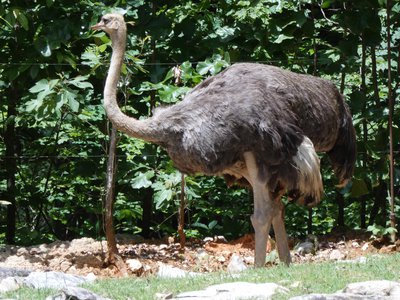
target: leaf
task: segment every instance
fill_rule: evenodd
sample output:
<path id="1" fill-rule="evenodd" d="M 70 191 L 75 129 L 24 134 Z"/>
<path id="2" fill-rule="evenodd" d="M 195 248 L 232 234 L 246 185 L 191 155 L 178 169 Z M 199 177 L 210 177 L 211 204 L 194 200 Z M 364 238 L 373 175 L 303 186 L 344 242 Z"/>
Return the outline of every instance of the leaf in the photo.
<path id="1" fill-rule="evenodd" d="M 84 65 L 88 65 L 91 67 L 95 67 L 95 66 L 100 64 L 100 57 L 94 53 L 92 52 L 84 52 L 81 56 L 83 66 Z"/>
<path id="2" fill-rule="evenodd" d="M 24 14 L 19 11 L 18 10 L 18 14 L 17 19 L 18 21 L 24 29 L 26 31 L 30 30 L 29 29 L 29 23 L 27 18 Z"/>
<path id="3" fill-rule="evenodd" d="M 231 40 L 234 38 L 235 30 L 234 28 L 229 28 L 231 27 L 223 26 L 225 27 L 218 28 L 215 32 L 219 37 L 222 41 L 226 42 Z"/>
<path id="4" fill-rule="evenodd" d="M 69 81 L 69 83 L 81 89 L 92 88 L 93 88 L 93 85 L 89 82 L 85 81 L 88 79 L 88 76 L 78 76 L 73 79 L 74 80 Z"/>
<path id="5" fill-rule="evenodd" d="M 289 36 L 282 34 L 280 34 L 275 41 L 273 41 L 274 43 L 279 44 L 283 42 L 284 40 L 293 39 L 293 36 Z"/>
<path id="6" fill-rule="evenodd" d="M 156 209 L 158 209 L 163 205 L 165 201 L 167 201 L 171 200 L 173 193 L 171 189 L 164 189 L 154 194 L 154 201 L 156 204 Z"/>
<path id="7" fill-rule="evenodd" d="M 210 222 L 208 226 L 208 227 L 211 231 L 218 223 L 218 221 L 216 220 L 214 220 Z"/>
<path id="8" fill-rule="evenodd" d="M 48 80 L 44 79 L 38 81 L 33 87 L 29 89 L 29 92 L 33 93 L 37 93 L 44 90 L 48 89 L 49 84 Z"/>
<path id="9" fill-rule="evenodd" d="M 73 112 L 78 112 L 79 110 L 80 103 L 76 100 L 76 94 L 72 93 L 68 91 L 65 91 L 66 97 L 67 97 L 69 106 Z"/>
<path id="10" fill-rule="evenodd" d="M 204 62 L 199 62 L 196 68 L 196 70 L 200 75 L 204 75 L 208 73 L 213 67 L 213 65 L 207 60 Z"/>
<path id="11" fill-rule="evenodd" d="M 210 228 L 206 227 L 208 226 L 202 223 L 196 222 L 191 224 L 193 225 L 191 226 L 201 228 L 208 230 Z"/>
<path id="12" fill-rule="evenodd" d="M 50 57 L 52 53 L 50 46 L 47 42 L 40 50 L 40 53 L 45 57 Z"/>
<path id="13" fill-rule="evenodd" d="M 154 177 L 154 171 L 149 171 L 145 173 L 141 173 L 132 180 L 131 187 L 134 189 L 147 188 L 151 186 L 152 185 L 152 181 L 149 180 Z"/>

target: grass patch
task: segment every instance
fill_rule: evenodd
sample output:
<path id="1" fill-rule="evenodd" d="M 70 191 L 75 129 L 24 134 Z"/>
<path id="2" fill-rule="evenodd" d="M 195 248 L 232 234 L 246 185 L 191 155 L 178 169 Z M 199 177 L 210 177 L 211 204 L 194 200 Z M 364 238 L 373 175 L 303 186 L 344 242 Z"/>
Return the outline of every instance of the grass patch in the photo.
<path id="1" fill-rule="evenodd" d="M 310 293 L 332 293 L 344 288 L 349 283 L 361 281 L 384 279 L 389 280 L 400 280 L 398 269 L 400 262 L 400 254 L 369 256 L 366 263 L 352 263 L 334 262 L 299 264 L 288 267 L 282 265 L 261 269 L 251 269 L 239 274 L 216 273 L 181 279 L 161 279 L 156 277 L 140 278 L 105 279 L 83 286 L 86 288 L 105 297 L 117 300 L 133 299 L 138 300 L 155 299 L 155 294 L 171 292 L 175 295 L 181 292 L 202 289 L 210 285 L 238 281 L 243 281 L 259 283 L 268 282 L 274 282 L 289 288 L 291 292 L 287 295 L 280 295 L 275 299 L 287 299 L 294 296 Z M 55 291 L 45 290 L 36 290 L 23 288 L 13 293 L 9 293 L 5 296 L 16 299 L 44 299 L 49 295 L 54 295 Z"/>

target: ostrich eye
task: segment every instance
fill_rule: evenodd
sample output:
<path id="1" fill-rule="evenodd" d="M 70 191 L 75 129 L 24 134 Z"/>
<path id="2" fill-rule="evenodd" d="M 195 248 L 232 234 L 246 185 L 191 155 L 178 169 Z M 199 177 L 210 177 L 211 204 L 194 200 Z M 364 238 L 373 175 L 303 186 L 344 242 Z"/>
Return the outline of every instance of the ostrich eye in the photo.
<path id="1" fill-rule="evenodd" d="M 104 24 L 107 24 L 110 20 L 106 18 L 103 18 L 102 20 Z"/>

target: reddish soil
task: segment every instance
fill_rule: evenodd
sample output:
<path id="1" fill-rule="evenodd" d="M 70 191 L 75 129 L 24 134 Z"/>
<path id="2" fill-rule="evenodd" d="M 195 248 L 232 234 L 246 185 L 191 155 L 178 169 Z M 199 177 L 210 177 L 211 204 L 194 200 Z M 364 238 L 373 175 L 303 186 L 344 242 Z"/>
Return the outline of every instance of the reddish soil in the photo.
<path id="1" fill-rule="evenodd" d="M 161 262 L 187 271 L 200 272 L 210 272 L 226 269 L 232 255 L 236 254 L 240 255 L 249 267 L 253 262 L 254 236 L 250 234 L 233 241 L 227 242 L 221 237 L 209 238 L 204 241 L 188 241 L 184 249 L 171 238 L 163 240 L 155 240 L 135 242 L 133 237 L 126 236 L 119 240 L 118 247 L 120 254 L 125 262 L 133 261 L 137 266 L 128 268 L 129 275 L 144 276 L 156 273 Z M 92 273 L 100 277 L 119 276 L 121 275 L 115 266 L 107 266 L 104 262 L 106 256 L 107 246 L 106 241 L 100 242 L 87 237 L 71 241 L 57 242 L 30 247 L 4 246 L 0 248 L 0 267 L 36 270 L 51 270 L 84 275 Z M 328 236 L 318 237 L 318 246 L 313 254 L 299 254 L 292 250 L 292 258 L 294 263 L 333 260 L 350 260 L 377 253 L 387 253 L 400 251 L 400 241 L 393 245 L 384 240 L 369 240 L 369 234 L 355 232 L 349 232 L 345 234 L 332 234 Z M 271 255 L 267 261 L 267 265 L 276 264 L 276 255 Z M 267 246 L 268 253 L 276 247 L 273 239 Z M 291 249 L 298 241 L 291 240 Z"/>

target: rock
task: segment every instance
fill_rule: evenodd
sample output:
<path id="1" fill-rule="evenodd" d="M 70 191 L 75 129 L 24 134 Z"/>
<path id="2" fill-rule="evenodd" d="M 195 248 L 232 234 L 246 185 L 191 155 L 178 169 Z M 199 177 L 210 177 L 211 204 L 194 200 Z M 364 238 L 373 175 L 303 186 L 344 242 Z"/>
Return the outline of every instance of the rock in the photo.
<path id="1" fill-rule="evenodd" d="M 173 294 L 171 293 L 156 293 L 155 295 L 155 299 L 158 300 L 162 300 L 173 299 Z"/>
<path id="2" fill-rule="evenodd" d="M 24 277 L 28 276 L 31 272 L 32 271 L 22 269 L 8 268 L 0 267 L 0 279 L 3 279 L 9 277 Z"/>
<path id="3" fill-rule="evenodd" d="M 225 237 L 221 235 L 219 236 L 214 236 L 214 242 L 221 243 L 227 243 L 227 241 Z"/>
<path id="4" fill-rule="evenodd" d="M 22 247 L 18 249 L 16 253 L 17 256 L 29 255 L 29 251 L 24 247 Z"/>
<path id="5" fill-rule="evenodd" d="M 97 276 L 92 272 L 89 273 L 85 276 L 88 282 L 93 282 L 97 280 Z"/>
<path id="6" fill-rule="evenodd" d="M 213 240 L 213 238 L 211 237 L 207 237 L 203 239 L 204 244 L 205 243 L 212 242 Z"/>
<path id="7" fill-rule="evenodd" d="M 365 243 L 361 248 L 362 251 L 366 251 L 369 247 L 369 244 L 367 243 Z"/>
<path id="8" fill-rule="evenodd" d="M 375 281 L 370 281 L 354 283 L 347 285 L 343 290 L 333 294 L 311 294 L 300 296 L 290 298 L 289 300 L 391 300 L 400 299 L 400 283 L 392 281 L 382 280 L 377 280 Z"/>
<path id="9" fill-rule="evenodd" d="M 254 256 L 245 256 L 244 259 L 245 263 L 251 265 L 255 264 L 254 263 Z"/>
<path id="10" fill-rule="evenodd" d="M 125 261 L 131 271 L 135 273 L 143 269 L 143 265 L 139 260 L 135 259 L 129 259 Z"/>
<path id="11" fill-rule="evenodd" d="M 342 263 L 357 264 L 365 264 L 367 262 L 367 258 L 365 257 L 360 257 L 355 259 L 349 260 L 343 260 L 339 261 Z"/>
<path id="12" fill-rule="evenodd" d="M 345 254 L 343 254 L 340 250 L 336 249 L 333 249 L 329 256 L 330 261 L 331 260 L 343 260 L 345 258 Z"/>
<path id="13" fill-rule="evenodd" d="M 50 271 L 52 272 L 31 272 L 23 281 L 26 286 L 34 288 L 49 288 L 60 289 L 73 286 L 72 287 L 85 283 L 90 281 L 86 277 L 80 276 Z"/>
<path id="14" fill-rule="evenodd" d="M 217 259 L 218 262 L 223 263 L 227 260 L 226 259 L 225 257 L 221 255 L 222 256 L 218 256 Z"/>
<path id="15" fill-rule="evenodd" d="M 306 254 L 315 253 L 315 246 L 313 242 L 310 242 L 306 241 L 308 242 L 303 242 L 299 244 L 295 247 L 295 252 L 299 254 L 300 255 L 304 256 Z"/>
<path id="16" fill-rule="evenodd" d="M 164 244 L 160 244 L 159 246 L 159 250 L 164 250 L 168 248 L 168 245 Z"/>
<path id="17" fill-rule="evenodd" d="M 72 265 L 72 262 L 68 260 L 65 260 L 60 263 L 59 264 L 59 269 L 63 272 L 65 272 L 69 270 Z"/>
<path id="18" fill-rule="evenodd" d="M 375 280 L 371 281 L 352 283 L 346 286 L 343 290 L 344 293 L 351 293 L 366 296 L 389 296 L 395 299 L 400 299 L 400 283 L 392 281 L 384 280 Z"/>
<path id="19" fill-rule="evenodd" d="M 233 254 L 227 267 L 228 272 L 233 273 L 239 272 L 243 271 L 247 269 L 247 267 L 240 255 L 234 254 Z"/>
<path id="20" fill-rule="evenodd" d="M 382 300 L 384 299 L 373 297 L 367 297 L 359 295 L 351 294 L 340 293 L 336 293 L 334 294 L 309 294 L 290 298 L 289 300 Z"/>
<path id="21" fill-rule="evenodd" d="M 110 300 L 109 298 L 105 298 L 98 295 L 86 289 L 78 287 L 67 287 L 62 290 L 61 294 L 60 294 L 53 296 L 47 297 L 46 300 L 98 300 Z"/>
<path id="22" fill-rule="evenodd" d="M 181 278 L 186 277 L 188 273 L 185 271 L 181 269 L 167 265 L 160 263 L 159 265 L 159 269 L 157 273 L 157 276 L 163 278 Z"/>
<path id="23" fill-rule="evenodd" d="M 4 293 L 12 291 L 14 291 L 20 288 L 22 284 L 21 285 L 21 280 L 19 280 L 15 277 L 8 277 L 0 281 L 0 293 Z"/>
<path id="24" fill-rule="evenodd" d="M 198 299 L 205 300 L 211 299 L 220 300 L 227 299 L 231 300 L 256 299 L 260 300 L 265 299 L 272 299 L 275 294 L 280 293 L 287 293 L 288 289 L 285 288 L 274 283 L 259 283 L 261 284 L 242 282 L 232 282 L 223 284 L 215 285 L 208 287 L 204 290 L 188 292 L 182 293 L 177 295 L 174 299 L 185 300 L 194 300 Z"/>

